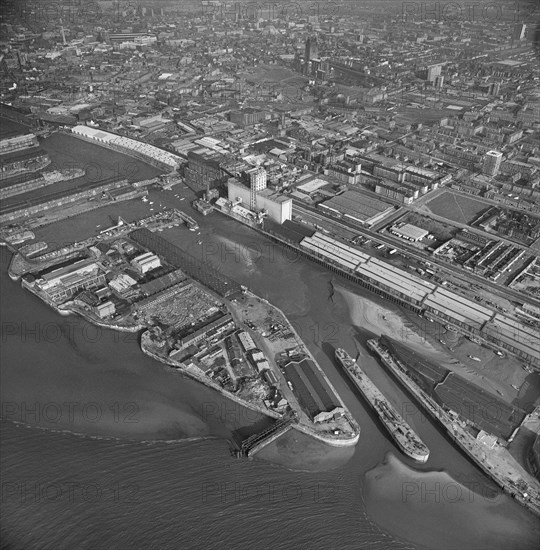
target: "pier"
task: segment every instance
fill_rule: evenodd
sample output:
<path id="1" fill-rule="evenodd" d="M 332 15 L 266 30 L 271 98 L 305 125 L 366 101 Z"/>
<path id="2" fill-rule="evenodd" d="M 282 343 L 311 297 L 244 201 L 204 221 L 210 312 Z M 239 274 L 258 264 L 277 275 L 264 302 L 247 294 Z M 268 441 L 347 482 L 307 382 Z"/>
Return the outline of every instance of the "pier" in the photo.
<path id="1" fill-rule="evenodd" d="M 237 456 L 244 456 L 250 458 L 274 441 L 287 432 L 293 427 L 291 417 L 280 419 L 270 426 L 262 431 L 251 436 L 246 439 L 241 443 L 239 452 L 237 450 Z"/>

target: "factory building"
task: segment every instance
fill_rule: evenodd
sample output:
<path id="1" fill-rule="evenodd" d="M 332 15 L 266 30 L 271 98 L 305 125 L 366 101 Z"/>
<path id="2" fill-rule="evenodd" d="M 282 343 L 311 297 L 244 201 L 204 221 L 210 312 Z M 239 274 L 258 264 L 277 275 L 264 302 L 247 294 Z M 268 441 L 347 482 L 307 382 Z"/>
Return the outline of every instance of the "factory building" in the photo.
<path id="1" fill-rule="evenodd" d="M 161 262 L 159 257 L 152 253 L 148 252 L 138 256 L 132 260 L 131 265 L 140 273 L 144 275 L 148 272 L 161 266 Z"/>
<path id="2" fill-rule="evenodd" d="M 266 210 L 268 217 L 274 221 L 280 224 L 292 218 L 292 199 L 283 196 L 268 189 L 264 189 L 256 194 L 256 206 L 257 210 Z M 234 179 L 230 179 L 227 184 L 228 190 L 228 199 L 231 203 L 240 201 L 245 207 L 249 207 L 251 200 L 251 190 Z"/>
<path id="3" fill-rule="evenodd" d="M 230 314 L 227 313 L 191 333 L 183 336 L 179 339 L 175 345 L 179 349 L 183 349 L 191 345 L 195 345 L 203 340 L 209 340 L 213 338 L 219 337 L 224 333 L 230 330 L 234 326 L 234 322 Z"/>
<path id="4" fill-rule="evenodd" d="M 318 205 L 321 209 L 335 216 L 339 216 L 362 224 L 369 227 L 380 221 L 389 214 L 394 211 L 394 206 L 382 201 L 354 191 L 346 191 Z"/>
<path id="5" fill-rule="evenodd" d="M 400 226 L 392 226 L 389 230 L 391 233 L 401 238 L 412 242 L 416 242 L 420 241 L 429 235 L 429 231 L 407 223 Z"/>
<path id="6" fill-rule="evenodd" d="M 98 287 L 105 284 L 105 275 L 93 260 L 79 260 L 70 265 L 54 270 L 41 276 L 36 282 L 36 287 L 47 294 L 50 299 L 55 302 L 59 302 L 72 297 L 76 292 Z"/>

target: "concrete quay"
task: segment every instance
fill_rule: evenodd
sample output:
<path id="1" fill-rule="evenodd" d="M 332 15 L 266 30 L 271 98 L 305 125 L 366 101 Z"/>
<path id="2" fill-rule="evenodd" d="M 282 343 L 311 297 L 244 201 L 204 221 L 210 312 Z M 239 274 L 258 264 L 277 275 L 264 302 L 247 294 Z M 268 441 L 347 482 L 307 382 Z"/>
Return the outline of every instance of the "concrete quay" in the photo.
<path id="1" fill-rule="evenodd" d="M 505 448 L 498 446 L 490 448 L 479 442 L 466 430 L 464 423 L 444 410 L 425 392 L 416 385 L 406 374 L 398 359 L 394 358 L 379 344 L 377 340 L 368 340 L 368 345 L 388 369 L 430 415 L 442 425 L 450 437 L 480 469 L 500 486 L 505 492 L 513 497 L 535 515 L 540 517 L 540 483 L 512 458 Z"/>
<path id="2" fill-rule="evenodd" d="M 231 393 L 215 382 L 195 367 L 191 368 L 183 363 L 166 357 L 158 353 L 151 341 L 148 331 L 145 331 L 141 336 L 141 350 L 147 355 L 161 363 L 169 366 L 191 378 L 217 391 L 226 397 L 245 407 L 275 419 L 281 419 L 282 415 L 265 407 L 256 404 L 242 399 Z"/>
<path id="3" fill-rule="evenodd" d="M 316 359 L 302 340 L 282 310 L 248 290 L 244 294 L 254 302 L 261 304 L 269 312 L 274 314 L 273 321 L 278 322 L 285 325 L 292 335 L 291 338 L 279 338 L 274 342 L 265 337 L 255 333 L 253 336 L 258 345 L 273 362 L 288 349 L 293 347 L 300 353 L 310 359 L 325 382 L 337 397 L 341 406 L 345 411 L 345 419 L 352 431 L 349 437 L 334 434 L 330 431 L 322 431 L 315 428 L 313 422 L 302 410 L 295 395 L 284 382 L 280 385 L 280 389 L 298 415 L 299 422 L 294 424 L 294 428 L 333 446 L 355 446 L 359 439 L 361 429 L 357 422 L 353 419 L 349 411 L 329 379 L 321 368 Z M 257 328 L 262 332 L 268 328 L 261 324 L 261 320 L 256 313 L 257 308 L 245 309 L 232 302 L 229 308 L 238 325 L 255 322 Z M 278 379 L 282 379 L 281 373 L 277 370 Z"/>

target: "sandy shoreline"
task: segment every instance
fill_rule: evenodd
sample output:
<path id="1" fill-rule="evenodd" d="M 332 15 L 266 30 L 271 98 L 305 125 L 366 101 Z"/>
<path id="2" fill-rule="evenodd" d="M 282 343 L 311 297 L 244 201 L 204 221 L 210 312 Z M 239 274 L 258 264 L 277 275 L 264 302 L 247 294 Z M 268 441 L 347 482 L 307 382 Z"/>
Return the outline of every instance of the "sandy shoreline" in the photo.
<path id="1" fill-rule="evenodd" d="M 365 297 L 361 297 L 345 287 L 336 285 L 335 290 L 342 296 L 348 307 L 352 324 L 356 326 L 370 331 L 378 336 L 384 335 L 399 341 L 420 353 L 428 359 L 445 366 L 467 380 L 480 386 L 489 391 L 495 396 L 510 403 L 514 400 L 518 392 L 510 384 L 521 386 L 528 374 L 519 367 L 519 361 L 506 357 L 501 360 L 490 350 L 478 346 L 466 340 L 457 347 L 463 350 L 452 353 L 437 342 L 435 337 L 428 334 L 422 334 L 422 328 L 406 319 L 403 313 L 398 312 L 395 306 L 386 307 Z M 476 355 L 480 355 L 482 362 L 463 361 L 469 349 Z M 418 319 L 423 323 L 426 321 Z"/>

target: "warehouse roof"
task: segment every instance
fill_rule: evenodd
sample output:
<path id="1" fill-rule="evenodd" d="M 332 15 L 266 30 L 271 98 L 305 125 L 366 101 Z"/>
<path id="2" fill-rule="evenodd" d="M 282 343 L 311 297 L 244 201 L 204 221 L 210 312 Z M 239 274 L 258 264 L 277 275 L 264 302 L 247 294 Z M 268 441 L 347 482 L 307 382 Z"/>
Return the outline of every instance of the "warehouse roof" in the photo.
<path id="1" fill-rule="evenodd" d="M 500 314 L 496 314 L 493 320 L 486 325 L 483 332 L 496 338 L 518 349 L 532 357 L 540 359 L 540 339 L 537 329 L 533 328 Z"/>
<path id="2" fill-rule="evenodd" d="M 356 270 L 358 273 L 368 277 L 382 284 L 386 287 L 394 290 L 405 296 L 407 296 L 418 302 L 422 301 L 431 290 L 425 287 L 423 281 L 419 282 L 414 281 L 409 275 L 404 272 L 399 273 L 399 270 L 387 269 L 390 267 L 378 262 L 371 262 L 359 265 Z"/>
<path id="3" fill-rule="evenodd" d="M 322 375 L 314 364 L 310 359 L 304 358 L 300 362 L 292 361 L 286 364 L 284 370 L 285 377 L 293 386 L 295 392 L 302 407 L 312 419 L 322 411 L 329 412 L 341 406 L 341 403 Z"/>
<path id="4" fill-rule="evenodd" d="M 405 224 L 400 227 L 392 227 L 391 229 L 395 232 L 404 237 L 414 240 L 422 240 L 425 236 L 429 234 L 429 231 L 411 224 Z"/>
<path id="5" fill-rule="evenodd" d="M 324 241 L 331 244 L 340 250 L 344 250 L 354 255 L 363 260 L 367 261 L 370 256 L 356 248 L 350 246 L 339 240 L 329 237 L 323 233 L 316 233 L 315 235 L 318 240 Z"/>
<path id="6" fill-rule="evenodd" d="M 484 316 L 486 320 L 490 319 L 493 315 L 493 310 L 481 305 L 475 301 L 469 299 L 456 293 L 439 286 L 436 291 L 436 293 L 442 296 L 445 296 L 450 299 L 458 301 L 466 306 L 474 309 Z"/>
<path id="7" fill-rule="evenodd" d="M 388 203 L 354 191 L 348 191 L 336 196 L 321 204 L 321 207 L 330 209 L 348 216 L 363 222 L 368 222 L 373 218 L 379 216 L 387 211 L 391 211 L 395 208 Z"/>
<path id="8" fill-rule="evenodd" d="M 479 330 L 487 320 L 486 316 L 474 309 L 452 298 L 446 296 L 442 296 L 436 293 L 428 296 L 424 302 L 425 307 L 431 307 L 442 314 L 446 315 L 459 322 L 464 323 Z"/>
<path id="9" fill-rule="evenodd" d="M 359 264 L 356 260 L 337 251 L 330 245 L 326 243 L 314 242 L 312 238 L 306 237 L 302 242 L 302 246 L 307 249 L 332 261 L 337 263 L 350 270 L 354 269 Z"/>

